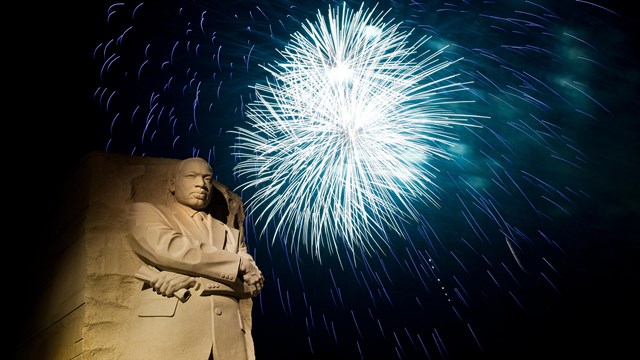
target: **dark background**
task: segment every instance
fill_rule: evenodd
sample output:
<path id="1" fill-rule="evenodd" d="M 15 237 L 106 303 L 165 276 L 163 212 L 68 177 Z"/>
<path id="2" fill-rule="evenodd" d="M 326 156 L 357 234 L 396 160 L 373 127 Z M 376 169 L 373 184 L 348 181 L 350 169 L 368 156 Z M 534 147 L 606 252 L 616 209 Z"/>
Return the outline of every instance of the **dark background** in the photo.
<path id="1" fill-rule="evenodd" d="M 577 357 L 597 355 L 611 359 L 634 352 L 637 336 L 639 275 L 637 260 L 639 254 L 639 204 L 638 139 L 640 134 L 637 117 L 639 75 L 636 56 L 638 23 L 628 3 L 596 2 L 620 15 L 608 17 L 606 11 L 585 14 L 572 12 L 581 5 L 573 1 L 563 1 L 567 7 L 556 4 L 553 9 L 565 9 L 561 17 L 569 24 L 580 24 L 585 39 L 591 39 L 607 61 L 588 77 L 594 84 L 592 95 L 606 105 L 608 113 L 598 113 L 598 120 L 577 132 L 580 144 L 590 162 L 578 180 L 591 195 L 559 221 L 550 221 L 551 232 L 562 245 L 563 253 L 554 264 L 558 265 L 557 291 L 549 291 L 532 274 L 520 276 L 524 309 L 514 307 L 507 292 L 494 292 L 484 283 L 468 279 L 468 289 L 478 295 L 463 317 L 474 325 L 483 349 L 478 350 L 465 327 L 448 314 L 447 306 L 436 302 L 419 310 L 414 305 L 412 292 L 403 293 L 406 284 L 396 280 L 396 306 L 378 306 L 377 313 L 400 338 L 406 329 L 438 327 L 448 350 L 440 354 L 433 346 L 432 331 L 424 330 L 424 341 L 431 341 L 429 358 L 488 358 Z M 34 79 L 28 83 L 28 105 L 20 109 L 26 121 L 17 120 L 25 147 L 35 151 L 36 157 L 19 155 L 19 176 L 27 179 L 29 199 L 59 187 L 75 164 L 89 151 L 105 151 L 110 120 L 95 102 L 93 94 L 99 84 L 92 52 L 103 37 L 106 1 L 78 5 L 56 4 L 45 17 L 43 29 L 26 43 L 37 65 L 29 66 Z M 382 340 L 375 336 L 375 321 L 359 335 L 353 328 L 351 313 L 358 308 L 358 293 L 345 289 L 344 297 L 356 305 L 346 309 L 323 302 L 319 289 L 332 287 L 329 279 L 319 276 L 316 282 L 311 282 L 314 264 L 309 262 L 310 273 L 305 273 L 306 296 L 316 296 L 316 326 L 320 328 L 320 312 L 333 316 L 340 336 L 336 342 L 331 334 L 316 330 L 311 335 L 316 344 L 313 355 L 308 352 L 305 311 L 281 309 L 275 281 L 290 287 L 294 305 L 303 302 L 296 286 L 296 270 L 286 265 L 282 254 L 269 264 L 268 287 L 254 313 L 254 335 L 258 358 L 266 359 L 311 358 L 352 359 L 360 357 L 354 347 L 355 342 L 364 349 L 365 359 L 398 358 L 397 351 L 406 359 L 427 358 L 418 345 L 402 340 L 404 348 L 399 351 L 391 333 Z M 18 240 L 16 253 L 34 252 L 49 235 L 43 227 L 37 235 Z M 49 214 L 63 205 L 56 196 L 51 196 L 37 209 Z M 147 153 L 152 156 L 173 156 L 165 147 L 154 153 L 151 147 Z M 121 136 L 123 146 L 114 152 L 125 153 L 126 136 Z M 36 276 L 40 269 L 34 266 L 26 278 Z M 32 201 L 19 200 L 30 210 Z M 29 311 L 29 301 L 24 301 L 25 311 Z M 231 1 L 225 9 L 234 8 Z M 351 283 L 346 274 L 344 283 Z M 442 295 L 435 290 L 433 297 Z M 567 71 L 553 68 L 548 71 Z"/>

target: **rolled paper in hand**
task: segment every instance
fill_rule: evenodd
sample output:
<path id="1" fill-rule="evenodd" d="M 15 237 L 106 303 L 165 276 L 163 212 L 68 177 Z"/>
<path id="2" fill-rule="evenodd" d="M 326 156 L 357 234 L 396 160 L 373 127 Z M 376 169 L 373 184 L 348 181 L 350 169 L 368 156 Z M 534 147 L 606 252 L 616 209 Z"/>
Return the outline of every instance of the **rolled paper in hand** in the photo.
<path id="1" fill-rule="evenodd" d="M 149 283 L 155 278 L 160 271 L 154 267 L 149 265 L 145 265 L 140 266 L 140 267 L 134 276 L 135 278 L 144 282 Z M 191 295 L 190 291 L 184 288 L 182 288 L 175 291 L 173 295 L 178 298 L 181 302 L 185 302 L 189 299 Z"/>

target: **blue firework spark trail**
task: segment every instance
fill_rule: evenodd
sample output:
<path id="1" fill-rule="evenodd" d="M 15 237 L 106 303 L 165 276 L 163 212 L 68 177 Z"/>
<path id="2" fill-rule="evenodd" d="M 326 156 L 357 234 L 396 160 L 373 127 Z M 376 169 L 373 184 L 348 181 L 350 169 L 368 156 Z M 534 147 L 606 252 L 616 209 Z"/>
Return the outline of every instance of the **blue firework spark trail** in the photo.
<path id="1" fill-rule="evenodd" d="M 553 2 L 381 1 L 357 21 L 386 27 L 389 53 L 378 52 L 359 36 L 343 47 L 330 47 L 355 34 L 356 25 L 337 36 L 336 26 L 347 26 L 349 17 L 329 19 L 332 9 L 359 9 L 363 2 L 319 1 L 232 1 L 221 4 L 203 1 L 124 2 L 104 7 L 104 31 L 94 50 L 97 84 L 94 98 L 105 119 L 105 150 L 139 155 L 181 157 L 204 154 L 212 163 L 220 181 L 236 186 L 249 207 L 247 232 L 249 244 L 272 281 L 260 296 L 260 313 L 255 316 L 254 334 L 259 354 L 274 335 L 263 329 L 280 325 L 279 331 L 292 328 L 289 338 L 294 352 L 351 354 L 366 359 L 373 355 L 408 358 L 438 353 L 445 358 L 459 353 L 498 351 L 488 343 L 492 327 L 472 310 L 486 299 L 508 300 L 521 312 L 548 299 L 536 290 L 544 287 L 561 294 L 561 284 L 547 272 L 560 277 L 564 242 L 555 236 L 552 225 L 570 216 L 590 195 L 576 179 L 590 164 L 576 138 L 581 129 L 612 112 L 592 88 L 591 73 L 607 65 L 608 59 L 588 34 L 589 19 L 615 20 L 617 14 L 596 2 L 568 1 Z M 355 78 L 373 91 L 352 93 L 319 77 L 300 82 L 307 48 L 316 41 L 318 54 L 345 54 L 361 45 L 360 62 L 377 70 Z M 372 126 L 342 128 L 341 136 L 327 136 L 340 127 L 329 121 L 340 110 L 354 111 L 349 102 L 323 103 L 336 94 L 365 105 L 381 93 L 398 100 L 410 88 L 413 101 L 392 109 L 390 100 L 368 112 L 392 111 L 374 134 Z M 362 146 L 364 134 L 378 152 L 331 147 L 331 141 Z M 325 116 L 311 124 L 301 121 L 321 106 Z M 417 301 L 421 314 L 409 312 L 395 318 L 384 315 L 415 307 Z M 389 86 L 399 78 L 408 83 L 417 79 L 415 88 Z M 417 120 L 426 114 L 439 121 L 428 128 Z M 390 55 L 405 40 L 406 59 Z M 312 309 L 323 318 L 325 326 L 313 327 Z M 251 156 L 266 149 L 279 156 L 258 159 Z M 354 317 L 365 305 L 372 313 L 371 319 Z M 338 75 L 351 72 L 346 66 L 329 74 L 340 83 Z M 328 167 L 330 160 L 357 167 Z M 402 65 L 405 60 L 414 62 L 391 71 L 389 65 Z M 435 57 L 414 57 L 413 50 Z M 405 115 L 417 121 L 402 123 Z M 285 109 L 296 117 L 281 116 Z M 254 107 L 261 102 L 271 107 Z"/>

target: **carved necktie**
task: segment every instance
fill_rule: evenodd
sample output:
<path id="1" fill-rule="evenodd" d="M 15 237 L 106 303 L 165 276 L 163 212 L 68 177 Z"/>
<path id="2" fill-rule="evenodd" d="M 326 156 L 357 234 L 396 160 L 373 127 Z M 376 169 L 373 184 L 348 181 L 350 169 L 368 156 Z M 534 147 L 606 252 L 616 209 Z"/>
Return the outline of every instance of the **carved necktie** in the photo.
<path id="1" fill-rule="evenodd" d="M 199 229 L 207 239 L 209 238 L 209 234 L 208 223 L 207 218 L 205 213 L 201 212 L 198 212 L 193 215 L 193 219 Z"/>

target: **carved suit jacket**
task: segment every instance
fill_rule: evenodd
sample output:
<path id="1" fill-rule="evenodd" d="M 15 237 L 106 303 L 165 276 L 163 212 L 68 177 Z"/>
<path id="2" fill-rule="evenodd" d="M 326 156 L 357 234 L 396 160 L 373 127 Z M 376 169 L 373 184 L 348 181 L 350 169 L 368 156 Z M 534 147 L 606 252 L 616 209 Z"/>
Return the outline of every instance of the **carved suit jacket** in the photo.
<path id="1" fill-rule="evenodd" d="M 250 321 L 250 314 L 241 314 L 240 299 L 251 298 L 251 290 L 237 275 L 241 256 L 246 261 L 254 261 L 238 231 L 205 214 L 206 231 L 200 228 L 193 217 L 195 211 L 176 202 L 167 206 L 138 202 L 131 205 L 128 218 L 129 244 L 142 261 L 161 270 L 176 272 L 196 277 L 199 286 L 192 290 L 195 294 L 182 304 L 175 296 L 170 298 L 157 294 L 148 285 L 143 287 L 135 305 L 137 314 L 131 319 L 127 341 L 127 359 L 144 360 L 208 359 L 210 352 L 216 360 L 241 360 L 253 358 L 251 337 L 245 335 L 245 321 Z"/>

